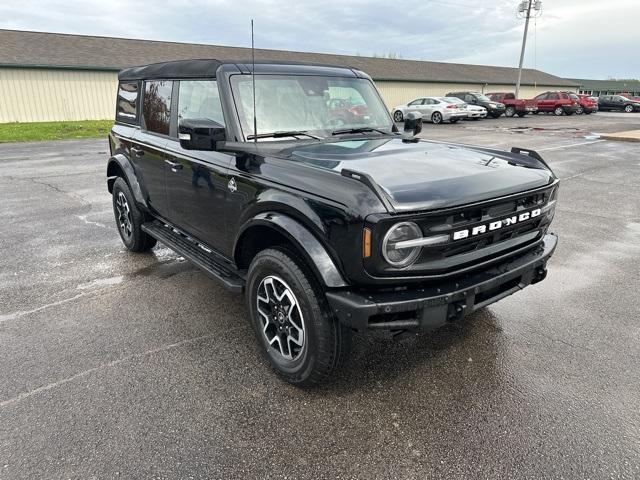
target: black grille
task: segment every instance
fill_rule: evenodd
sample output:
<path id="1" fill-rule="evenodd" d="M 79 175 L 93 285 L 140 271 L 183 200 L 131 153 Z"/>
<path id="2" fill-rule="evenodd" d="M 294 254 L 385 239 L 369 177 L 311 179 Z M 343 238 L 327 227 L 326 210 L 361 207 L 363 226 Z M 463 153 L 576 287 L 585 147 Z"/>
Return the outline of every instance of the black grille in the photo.
<path id="1" fill-rule="evenodd" d="M 540 209 L 544 212 L 544 206 L 551 200 L 552 188 L 533 193 L 516 197 L 503 201 L 494 201 L 469 207 L 450 210 L 441 214 L 427 214 L 415 220 L 422 229 L 425 236 L 448 235 L 449 241 L 439 245 L 423 247 L 421 256 L 417 262 L 407 270 L 438 273 L 452 271 L 493 256 L 500 256 L 511 250 L 518 250 L 529 244 L 533 245 L 541 238 L 549 222 L 545 213 L 520 221 L 520 215 Z M 454 240 L 454 232 L 469 231 L 468 237 Z M 493 222 L 503 222 L 499 228 L 489 230 L 489 225 Z M 472 234 L 474 228 L 481 228 L 486 226 L 486 231 Z M 516 222 L 505 225 L 505 219 L 516 217 Z"/>

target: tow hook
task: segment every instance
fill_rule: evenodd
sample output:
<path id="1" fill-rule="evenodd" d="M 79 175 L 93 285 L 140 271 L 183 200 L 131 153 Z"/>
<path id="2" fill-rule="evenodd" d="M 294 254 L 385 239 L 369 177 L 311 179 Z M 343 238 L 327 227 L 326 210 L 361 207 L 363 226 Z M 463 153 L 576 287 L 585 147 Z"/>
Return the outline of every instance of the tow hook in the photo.
<path id="1" fill-rule="evenodd" d="M 542 267 L 540 267 L 536 269 L 534 278 L 533 279 L 531 283 L 534 284 L 539 282 L 545 279 L 547 275 L 547 269 Z"/>
<path id="2" fill-rule="evenodd" d="M 466 305 L 463 301 L 458 303 L 454 304 L 453 303 L 449 309 L 449 313 L 447 318 L 449 322 L 454 322 L 460 320 L 464 316 Z"/>

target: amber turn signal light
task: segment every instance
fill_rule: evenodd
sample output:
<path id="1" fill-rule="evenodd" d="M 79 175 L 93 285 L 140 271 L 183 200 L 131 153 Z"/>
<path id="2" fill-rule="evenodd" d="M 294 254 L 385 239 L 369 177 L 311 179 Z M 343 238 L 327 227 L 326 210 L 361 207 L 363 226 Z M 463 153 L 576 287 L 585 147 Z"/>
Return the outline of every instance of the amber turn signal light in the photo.
<path id="1" fill-rule="evenodd" d="M 371 230 L 368 228 L 364 228 L 363 233 L 363 258 L 369 258 L 371 255 Z"/>

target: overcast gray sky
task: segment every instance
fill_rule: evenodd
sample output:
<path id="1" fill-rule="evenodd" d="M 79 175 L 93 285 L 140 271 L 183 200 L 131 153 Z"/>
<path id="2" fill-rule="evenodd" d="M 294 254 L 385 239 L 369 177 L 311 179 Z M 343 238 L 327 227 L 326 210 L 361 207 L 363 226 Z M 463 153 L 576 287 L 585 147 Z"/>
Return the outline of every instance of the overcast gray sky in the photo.
<path id="1" fill-rule="evenodd" d="M 415 1 L 341 0 L 291 1 L 261 0 L 75 0 L 41 1 L 3 1 L 0 5 L 0 27 L 4 28 L 241 46 L 250 45 L 250 18 L 256 21 L 256 47 L 347 54 L 371 55 L 393 52 L 405 58 L 509 66 L 517 66 L 524 21 L 516 18 L 517 0 L 419 0 Z M 543 0 L 543 16 L 531 23 L 525 65 L 564 77 L 601 78 L 640 78 L 640 0 Z"/>

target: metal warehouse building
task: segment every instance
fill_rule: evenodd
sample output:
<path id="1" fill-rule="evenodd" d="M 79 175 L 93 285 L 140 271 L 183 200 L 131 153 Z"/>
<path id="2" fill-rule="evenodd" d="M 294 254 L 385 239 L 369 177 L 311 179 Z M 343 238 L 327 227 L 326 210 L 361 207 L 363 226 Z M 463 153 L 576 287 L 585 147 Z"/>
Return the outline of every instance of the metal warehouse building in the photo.
<path id="1" fill-rule="evenodd" d="M 601 80 L 579 79 L 568 79 L 569 81 L 579 85 L 579 93 L 582 93 L 596 96 L 603 95 L 628 94 L 636 96 L 640 96 L 640 80 Z"/>
<path id="2" fill-rule="evenodd" d="M 117 73 L 121 68 L 171 60 L 195 58 L 251 59 L 251 52 L 248 48 L 102 37 L 6 30 L 0 30 L 0 122 L 28 122 L 97 119 L 110 119 L 114 117 Z M 515 68 L 351 56 L 256 49 L 256 59 L 269 60 L 313 62 L 351 67 L 365 71 L 373 77 L 389 108 L 420 96 L 440 96 L 452 90 L 499 91 L 513 91 L 517 75 Z M 529 97 L 547 90 L 577 90 L 577 83 L 536 70 L 524 69 L 520 96 Z"/>

